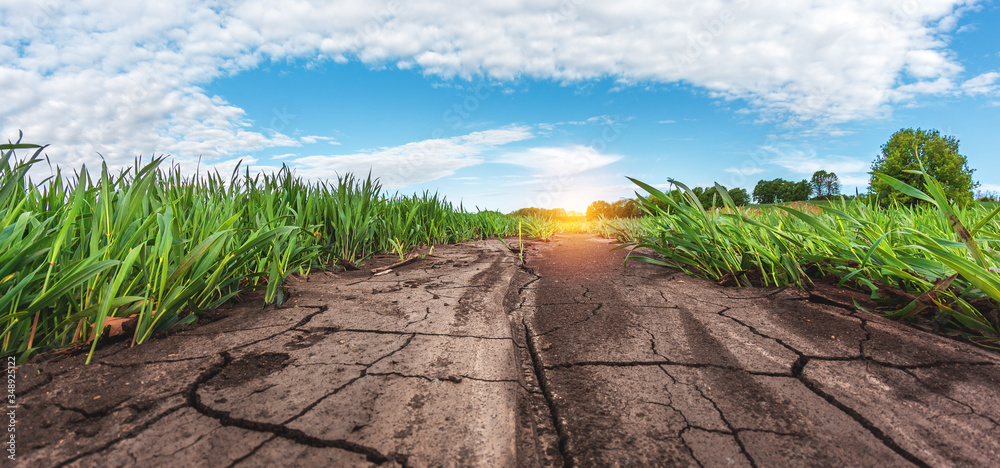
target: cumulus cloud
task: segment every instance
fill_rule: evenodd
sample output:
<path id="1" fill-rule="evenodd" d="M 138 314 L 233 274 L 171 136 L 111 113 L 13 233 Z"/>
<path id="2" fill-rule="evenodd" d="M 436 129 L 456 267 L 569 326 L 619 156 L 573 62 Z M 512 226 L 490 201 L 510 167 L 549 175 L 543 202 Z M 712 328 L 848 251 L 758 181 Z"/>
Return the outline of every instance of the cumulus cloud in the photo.
<path id="1" fill-rule="evenodd" d="M 542 177 L 569 176 L 608 165 L 622 159 L 620 155 L 601 153 L 589 146 L 579 145 L 572 145 L 560 147 L 536 147 L 523 151 L 504 154 L 496 158 L 492 161 L 521 166 L 532 170 L 533 174 Z"/>
<path id="2" fill-rule="evenodd" d="M 1000 94 L 1000 72 L 988 72 L 979 75 L 966 81 L 962 85 L 963 91 L 972 96 L 981 95 L 991 95 Z"/>
<path id="3" fill-rule="evenodd" d="M 371 172 L 373 176 L 379 178 L 386 188 L 400 188 L 410 184 L 422 183 L 452 175 L 459 169 L 483 163 L 484 154 L 506 144 L 533 138 L 530 129 L 522 126 L 474 132 L 466 135 L 448 138 L 432 139 L 409 143 L 399 146 L 358 153 L 337 155 L 315 155 L 293 159 L 292 164 L 298 174 L 311 179 L 331 179 L 347 173 L 364 174 Z"/>
<path id="4" fill-rule="evenodd" d="M 448 0 L 418 2 L 347 0 L 334 2 L 246 0 L 196 1 L 83 0 L 68 2 L 2 0 L 0 38 L 0 133 L 7 138 L 21 128 L 31 140 L 54 144 L 53 153 L 67 154 L 63 163 L 95 162 L 98 150 L 110 161 L 128 161 L 138 153 L 173 153 L 181 159 L 224 159 L 268 148 L 301 145 L 284 119 L 251 123 L 243 111 L 201 88 L 217 78 L 255 67 L 263 61 L 304 60 L 308 62 L 357 60 L 375 67 L 417 68 L 430 75 L 467 78 L 483 76 L 498 80 L 531 77 L 566 82 L 612 77 L 623 87 L 649 83 L 685 82 L 721 99 L 742 100 L 765 119 L 825 125 L 884 115 L 890 107 L 924 93 L 954 93 L 963 68 L 946 48 L 944 35 L 956 26 L 956 16 L 975 0 L 925 0 L 905 3 L 846 0 L 831 2 L 751 2 L 747 0 L 622 0 L 611 3 L 556 0 L 525 2 L 471 2 Z"/>

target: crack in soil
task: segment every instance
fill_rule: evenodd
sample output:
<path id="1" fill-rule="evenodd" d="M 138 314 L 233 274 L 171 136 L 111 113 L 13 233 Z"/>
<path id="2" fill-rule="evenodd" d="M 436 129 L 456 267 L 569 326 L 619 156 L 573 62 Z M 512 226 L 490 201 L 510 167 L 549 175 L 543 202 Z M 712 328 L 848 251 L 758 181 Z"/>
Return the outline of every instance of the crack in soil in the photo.
<path id="1" fill-rule="evenodd" d="M 301 327 L 309 323 L 317 315 L 327 312 L 329 306 L 323 305 L 315 307 L 317 310 L 300 319 L 295 325 L 265 337 L 228 348 L 223 351 L 225 353 L 245 348 L 274 338 L 293 331 L 301 331 Z M 315 308 L 310 306 L 300 306 L 306 308 Z"/>
<path id="2" fill-rule="evenodd" d="M 365 368 L 361 370 L 358 376 L 323 396 L 307 406 L 297 414 L 282 422 L 283 425 L 288 424 L 309 412 L 323 401 L 341 391 L 366 376 L 370 368 L 379 362 L 393 355 L 407 347 L 415 337 L 415 334 L 410 334 L 406 341 L 398 348 L 368 364 L 364 364 Z"/>
<path id="3" fill-rule="evenodd" d="M 82 416 L 86 419 L 99 419 L 126 408 L 115 406 L 102 409 L 94 412 L 90 412 L 83 409 L 73 407 L 65 406 L 58 402 L 54 402 L 53 405 L 63 411 L 72 412 L 76 413 Z"/>
<path id="4" fill-rule="evenodd" d="M 533 335 L 533 336 L 538 337 L 545 336 L 565 328 L 567 328 L 582 324 L 587 322 L 598 315 L 604 304 L 602 303 L 597 303 L 597 307 L 592 310 L 586 318 L 564 325 L 555 328 L 542 333 Z M 576 305 L 585 304 L 587 303 L 570 303 L 564 305 Z M 546 306 L 551 305 L 558 305 L 556 304 L 545 304 Z"/>
<path id="5" fill-rule="evenodd" d="M 935 394 L 954 403 L 967 409 L 969 414 L 985 419 L 990 422 L 996 427 L 1000 427 L 1000 422 L 987 415 L 978 413 L 971 405 L 956 399 L 937 389 L 935 387 L 924 382 L 922 378 L 912 372 L 911 369 L 900 369 L 915 380 L 927 391 Z"/>
<path id="6" fill-rule="evenodd" d="M 729 308 L 718 313 L 718 314 L 733 321 L 749 330 L 753 333 L 764 338 L 772 340 L 797 355 L 799 359 L 793 365 L 793 369 L 797 367 L 801 371 L 807 361 L 852 362 L 867 362 L 890 368 L 903 370 L 933 368 L 952 365 L 983 366 L 997 366 L 994 362 L 982 361 L 953 361 L 941 360 L 918 364 L 898 364 L 881 360 L 865 355 L 839 357 L 835 356 L 826 356 L 808 355 L 789 345 L 779 338 L 773 337 L 761 332 L 757 328 L 725 313 Z M 870 338 L 870 332 L 864 329 L 869 336 L 861 340 L 862 343 Z M 793 371 L 791 375 L 796 377 L 800 374 Z M 857 317 L 864 325 L 866 320 Z"/>
<path id="7" fill-rule="evenodd" d="M 136 362 L 138 363 L 112 363 L 101 361 L 95 361 L 94 364 L 115 368 L 129 368 L 155 364 L 165 364 L 208 359 L 212 356 L 204 355 L 206 356 L 202 356 L 183 358 Z"/>
<path id="8" fill-rule="evenodd" d="M 651 350 L 655 356 L 658 356 L 666 360 L 668 359 L 665 356 L 659 353 L 657 349 L 655 335 L 646 328 L 641 326 L 639 327 L 648 334 L 650 338 L 650 344 Z"/>
<path id="9" fill-rule="evenodd" d="M 810 292 L 808 297 L 806 299 L 811 303 L 827 305 L 843 309 L 852 313 L 857 312 L 857 308 L 852 305 L 841 302 L 814 292 Z"/>
<path id="10" fill-rule="evenodd" d="M 220 332 L 225 333 L 240 332 L 260 330 L 271 328 L 281 327 L 284 325 L 265 325 L 261 326 L 240 328 L 228 328 L 224 330 L 215 330 L 202 332 L 196 331 L 188 331 L 184 334 L 187 336 L 211 336 L 218 335 Z M 287 310 L 292 308 L 283 308 L 275 310 Z M 312 308 L 310 307 L 300 307 L 303 308 Z"/>
<path id="11" fill-rule="evenodd" d="M 839 401 L 832 395 L 822 391 L 816 385 L 800 376 L 798 380 L 816 394 L 863 426 L 867 430 L 884 445 L 892 450 L 905 459 L 918 466 L 924 468 L 929 468 L 930 465 L 900 446 L 889 436 L 869 420 L 849 406 Z"/>
<path id="12" fill-rule="evenodd" d="M 574 466 L 573 459 L 569 457 L 568 438 L 567 429 L 561 418 L 552 393 L 545 378 L 545 368 L 541 363 L 540 357 L 533 341 L 529 327 L 525 319 L 522 318 L 522 325 L 525 331 L 525 338 L 528 350 L 535 376 L 544 398 L 547 404 L 553 425 L 556 430 L 558 438 L 558 448 L 565 467 L 569 468 Z"/>
<path id="13" fill-rule="evenodd" d="M 259 444 L 246 454 L 233 460 L 226 468 L 230 468 L 234 467 L 253 456 L 264 446 L 279 437 L 276 435 L 272 435 Z"/>
<path id="14" fill-rule="evenodd" d="M 728 432 L 696 426 L 691 423 L 683 412 L 672 406 L 672 398 L 667 398 L 671 400 L 671 403 L 665 403 L 646 400 L 639 400 L 645 403 L 660 406 L 670 409 L 680 417 L 684 422 L 685 426 L 680 430 L 675 438 L 679 440 L 687 451 L 690 456 L 700 467 L 704 468 L 704 464 L 698 459 L 693 449 L 684 439 L 684 434 L 692 429 L 694 429 L 733 436 L 733 434 Z M 668 373 L 667 376 L 673 379 Z"/>
<path id="15" fill-rule="evenodd" d="M 758 296 L 733 296 L 723 293 L 722 296 L 732 300 L 742 300 L 765 299 L 770 298 L 779 293 L 787 289 L 787 287 L 783 287 L 768 293 Z"/>
<path id="16" fill-rule="evenodd" d="M 856 314 L 851 314 L 856 318 L 861 321 L 860 328 L 865 332 L 865 336 L 859 341 L 859 356 L 866 356 L 865 348 L 865 344 L 869 342 L 872 338 L 871 332 L 868 328 L 868 321 L 867 319 Z"/>
<path id="17" fill-rule="evenodd" d="M 223 361 L 204 371 L 190 388 L 187 394 L 187 405 L 193 408 L 200 413 L 217 421 L 224 426 L 236 427 L 256 432 L 270 433 L 301 445 L 323 448 L 336 448 L 365 456 L 366 460 L 373 463 L 382 464 L 392 460 L 406 466 L 407 456 L 399 454 L 383 454 L 374 448 L 343 439 L 323 439 L 309 435 L 298 429 L 288 428 L 287 424 L 309 411 L 325 399 L 352 384 L 364 376 L 367 369 L 361 371 L 360 375 L 319 399 L 298 414 L 278 424 L 255 421 L 231 416 L 229 412 L 214 409 L 203 403 L 198 393 L 199 388 L 221 373 L 233 361 L 227 350 L 219 354 Z M 403 346 L 378 359 L 372 365 L 404 348 L 409 342 L 408 340 Z"/>
<path id="18" fill-rule="evenodd" d="M 695 385 L 691 386 L 707 401 L 714 407 L 723 423 L 730 431 L 741 452 L 751 466 L 753 468 L 758 468 L 758 465 L 754 459 L 749 453 L 744 443 L 740 437 L 738 431 L 726 417 L 715 401 L 707 396 L 701 387 L 701 386 Z"/>
<path id="19" fill-rule="evenodd" d="M 468 338 L 486 340 L 497 340 L 501 341 L 512 340 L 512 337 L 496 337 L 460 334 L 436 333 L 405 331 L 379 330 L 349 328 L 329 327 L 318 327 L 310 329 L 296 329 L 296 331 L 307 333 L 313 333 L 320 332 L 332 334 L 342 332 L 366 333 L 384 335 L 396 335 L 400 336 L 407 335 L 435 337 Z"/>
<path id="20" fill-rule="evenodd" d="M 440 286 L 427 285 L 423 288 L 427 290 L 452 289 L 458 289 L 481 288 L 489 288 L 492 286 L 488 284 L 482 284 L 480 285 L 473 285 L 451 286 Z"/>
<path id="21" fill-rule="evenodd" d="M 429 305 L 426 309 L 424 316 L 420 319 L 413 321 L 408 322 L 404 327 L 405 328 L 410 326 L 411 325 L 422 322 L 428 319 L 428 318 L 430 314 L 430 308 Z"/>
<path id="22" fill-rule="evenodd" d="M 53 374 L 49 372 L 42 372 L 38 374 L 42 376 L 42 380 L 30 386 L 24 386 L 27 387 L 23 389 L 18 386 L 18 397 L 21 398 L 33 393 L 36 389 L 42 388 L 46 385 L 52 382 L 54 378 Z M 55 376 L 61 375 L 60 373 Z"/>
<path id="23" fill-rule="evenodd" d="M 66 466 L 86 457 L 106 450 L 118 443 L 134 438 L 164 418 L 188 406 L 186 402 L 168 408 L 161 413 L 151 418 L 142 424 L 138 425 L 120 436 L 112 439 L 105 443 L 97 447 L 79 453 L 68 459 L 58 463 L 58 466 Z"/>
<path id="24" fill-rule="evenodd" d="M 727 308 L 717 313 L 747 328 L 752 332 L 762 337 L 773 340 L 796 354 L 798 358 L 792 368 L 792 375 L 813 393 L 822 398 L 858 423 L 884 445 L 905 459 L 921 467 L 929 467 L 929 465 L 899 445 L 891 437 L 862 415 L 847 405 L 839 401 L 832 395 L 822 391 L 812 382 L 803 377 L 802 372 L 810 360 L 824 361 L 866 362 L 889 367 L 902 369 L 907 367 L 875 360 L 862 354 L 856 357 L 845 357 L 841 358 L 810 356 L 785 343 L 780 339 L 769 336 L 761 332 L 754 327 L 724 313 L 731 309 Z M 858 318 L 864 325 L 864 319 Z M 928 367 L 926 364 L 919 367 Z"/>
<path id="25" fill-rule="evenodd" d="M 664 404 L 656 402 L 648 402 L 655 404 L 660 404 L 668 407 L 676 412 L 685 421 L 685 426 L 679 433 L 679 437 L 689 451 L 691 456 L 699 466 L 704 466 L 702 462 L 698 459 L 693 450 L 683 438 L 683 435 L 691 429 L 696 429 L 707 432 L 731 436 L 736 440 L 736 434 L 732 432 L 732 428 L 728 431 L 706 428 L 692 424 L 685 414 L 672 406 L 672 398 L 670 398 L 670 404 Z M 667 371 L 663 366 L 659 366 L 662 372 L 675 384 L 693 387 L 701 393 L 700 389 L 693 385 L 680 382 Z M 743 455 L 749 460 L 751 460 L 746 453 L 745 449 L 740 445 Z M 709 400 L 720 414 L 720 419 L 722 419 L 721 412 L 714 402 Z M 750 461 L 751 465 L 754 462 Z M 737 444 L 739 445 L 738 439 Z"/>
<path id="26" fill-rule="evenodd" d="M 104 451 L 116 444 L 134 438 L 165 418 L 182 409 L 190 406 L 188 397 L 188 401 L 168 408 L 143 423 L 136 426 L 122 434 L 97 447 L 79 453 L 70 458 L 59 463 L 62 466 L 69 465 L 88 456 Z M 207 369 L 193 382 L 183 391 L 168 395 L 160 399 L 161 401 L 180 394 L 190 395 L 197 390 L 198 386 L 206 380 L 222 371 L 225 358 L 221 362 L 214 364 Z M 204 376 L 211 374 L 208 378 Z"/>
<path id="27" fill-rule="evenodd" d="M 664 306 L 644 305 L 632 305 L 633 307 L 642 308 L 646 308 L 666 310 L 680 310 L 680 306 Z"/>
<path id="28" fill-rule="evenodd" d="M 57 402 L 52 404 L 61 410 L 72 412 L 79 414 L 86 419 L 100 419 L 123 410 L 131 410 L 137 414 L 143 413 L 149 410 L 155 403 L 155 401 L 151 401 L 136 403 L 129 403 L 127 400 L 115 405 L 100 409 L 96 411 L 88 411 L 84 409 L 63 405 Z M 183 394 L 185 391 L 178 391 L 161 397 L 157 399 L 161 401 Z"/>
<path id="29" fill-rule="evenodd" d="M 619 367 L 638 367 L 661 366 L 665 365 L 697 369 L 708 368 L 743 372 L 749 375 L 757 376 L 776 377 L 795 377 L 790 373 L 782 373 L 751 371 L 745 369 L 741 367 L 707 363 L 688 363 L 672 361 L 667 358 L 662 360 L 640 361 L 583 361 L 555 364 L 542 367 L 546 370 L 561 369 L 590 366 Z"/>

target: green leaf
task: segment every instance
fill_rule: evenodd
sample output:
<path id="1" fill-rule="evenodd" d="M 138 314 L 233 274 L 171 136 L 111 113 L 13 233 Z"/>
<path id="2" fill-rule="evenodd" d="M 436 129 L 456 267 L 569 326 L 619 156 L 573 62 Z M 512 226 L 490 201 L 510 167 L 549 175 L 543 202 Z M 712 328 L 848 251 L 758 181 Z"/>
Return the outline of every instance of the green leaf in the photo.
<path id="1" fill-rule="evenodd" d="M 875 176 L 880 180 L 886 183 L 895 189 L 905 194 L 928 202 L 937 206 L 938 202 L 933 198 L 922 191 L 893 177 L 886 174 L 876 173 Z"/>

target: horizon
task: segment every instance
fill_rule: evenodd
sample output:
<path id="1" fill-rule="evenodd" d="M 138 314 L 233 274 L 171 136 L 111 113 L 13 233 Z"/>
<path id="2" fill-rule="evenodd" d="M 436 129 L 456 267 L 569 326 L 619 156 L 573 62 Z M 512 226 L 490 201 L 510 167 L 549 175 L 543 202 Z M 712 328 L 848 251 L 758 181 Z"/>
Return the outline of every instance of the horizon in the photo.
<path id="1" fill-rule="evenodd" d="M 436 192 L 457 205 L 509 212 L 525 206 L 583 212 L 592 201 L 631 198 L 638 189 L 626 175 L 663 188 L 670 177 L 693 187 L 718 184 L 751 192 L 759 179 L 803 180 L 819 169 L 838 174 L 846 194 L 867 190 L 869 170 L 881 146 L 900 128 L 934 129 L 957 138 L 982 191 L 1000 193 L 1000 136 L 994 131 L 1000 105 L 1000 7 L 992 1 L 901 2 L 875 6 L 853 1 L 821 6 L 756 4 L 745 0 L 696 4 L 626 1 L 611 9 L 582 0 L 565 0 L 525 5 L 339 2 L 336 6 L 286 8 L 257 1 L 164 5 L 148 2 L 0 5 L 5 26 L 0 45 L 0 81 L 8 96 L 0 106 L 0 138 L 46 145 L 53 164 L 70 171 L 106 161 L 112 170 L 130 165 L 138 155 L 166 154 L 187 173 L 214 168 L 225 175 L 241 160 L 253 171 L 273 172 L 286 163 L 299 177 L 320 182 L 348 172 L 379 178 L 390 193 Z"/>

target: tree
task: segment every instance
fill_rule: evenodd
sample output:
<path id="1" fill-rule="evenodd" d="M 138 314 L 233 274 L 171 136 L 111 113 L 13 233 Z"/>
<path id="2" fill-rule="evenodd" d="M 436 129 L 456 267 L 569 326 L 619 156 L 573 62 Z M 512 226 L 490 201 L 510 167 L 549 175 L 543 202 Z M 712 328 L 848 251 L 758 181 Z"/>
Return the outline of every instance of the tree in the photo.
<path id="1" fill-rule="evenodd" d="M 595 220 L 603 217 L 608 218 L 612 217 L 612 206 L 607 201 L 599 200 L 591 203 L 586 210 L 586 219 Z"/>
<path id="2" fill-rule="evenodd" d="M 750 196 L 746 189 L 740 188 L 734 188 L 728 190 L 728 194 L 733 201 L 736 206 L 742 206 L 746 205 L 750 203 Z"/>
<path id="3" fill-rule="evenodd" d="M 841 186 L 839 178 L 835 173 L 827 172 L 823 169 L 814 173 L 810 181 L 812 192 L 816 198 L 822 197 L 835 196 L 840 194 Z"/>
<path id="4" fill-rule="evenodd" d="M 691 189 L 695 196 L 696 196 L 703 207 L 708 208 L 713 206 L 719 201 L 717 192 L 713 189 L 707 190 L 703 187 L 695 187 Z M 715 199 L 713 201 L 713 195 Z"/>
<path id="5" fill-rule="evenodd" d="M 642 207 L 637 199 L 623 198 L 613 203 L 611 203 L 601 200 L 595 201 L 590 204 L 586 211 L 586 217 L 592 220 L 600 218 L 624 218 L 639 217 L 643 215 Z"/>
<path id="6" fill-rule="evenodd" d="M 697 196 L 703 207 L 707 208 L 724 206 L 724 202 L 715 187 L 710 187 L 706 188 L 700 187 L 694 187 L 691 191 Z M 740 206 L 748 204 L 751 201 L 749 195 L 745 189 L 739 188 L 727 189 L 723 187 L 733 201 L 735 205 Z M 674 199 L 679 199 L 680 192 L 676 190 L 678 197 Z"/>
<path id="7" fill-rule="evenodd" d="M 633 218 L 642 216 L 642 212 L 640 204 L 636 199 L 623 198 L 612 204 L 613 211 L 615 217 L 624 218 Z"/>
<path id="8" fill-rule="evenodd" d="M 771 180 L 761 180 L 755 187 L 753 193 L 754 200 L 759 204 L 766 204 L 808 200 L 813 190 L 811 184 L 805 180 L 798 182 L 789 181 L 779 178 Z"/>
<path id="9" fill-rule="evenodd" d="M 564 208 L 546 209 L 533 207 L 532 207 L 518 209 L 510 214 L 514 216 L 537 217 L 542 217 L 550 220 L 561 219 L 569 216 Z"/>
<path id="10" fill-rule="evenodd" d="M 802 181 L 796 182 L 786 181 L 781 190 L 780 195 L 782 202 L 803 201 L 808 200 L 812 190 L 809 182 L 803 179 Z"/>
<path id="11" fill-rule="evenodd" d="M 835 196 L 840 195 L 841 191 L 841 184 L 838 176 L 834 173 L 829 173 L 829 175 L 824 182 L 827 196 Z"/>
<path id="12" fill-rule="evenodd" d="M 943 136 L 936 130 L 909 129 L 900 130 L 893 134 L 887 143 L 881 147 L 881 153 L 872 164 L 872 176 L 870 182 L 870 192 L 874 194 L 884 203 L 895 201 L 907 204 L 915 203 L 917 199 L 901 193 L 879 178 L 874 174 L 884 174 L 895 178 L 920 189 L 925 189 L 921 175 L 905 172 L 909 170 L 919 170 L 921 161 L 927 173 L 941 183 L 948 199 L 957 204 L 966 204 L 972 201 L 972 191 L 980 185 L 972 179 L 973 170 L 968 167 L 967 158 L 959 153 L 959 141 L 951 136 Z"/>
<path id="13" fill-rule="evenodd" d="M 813 191 L 814 197 L 820 197 L 824 195 L 825 184 L 825 180 L 828 174 L 825 170 L 815 171 L 810 181 Z"/>
<path id="14" fill-rule="evenodd" d="M 757 183 L 752 193 L 754 201 L 758 204 L 770 204 L 778 202 L 778 192 L 777 187 L 781 184 L 777 183 L 782 179 L 777 179 L 772 181 L 762 180 Z"/>

